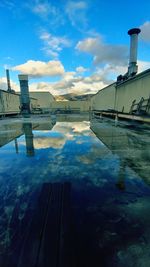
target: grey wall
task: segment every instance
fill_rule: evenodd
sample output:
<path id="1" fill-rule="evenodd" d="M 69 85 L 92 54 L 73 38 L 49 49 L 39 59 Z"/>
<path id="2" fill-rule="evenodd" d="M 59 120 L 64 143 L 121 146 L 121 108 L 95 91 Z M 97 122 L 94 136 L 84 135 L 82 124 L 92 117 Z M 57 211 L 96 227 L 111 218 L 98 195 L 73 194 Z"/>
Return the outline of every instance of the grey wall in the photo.
<path id="1" fill-rule="evenodd" d="M 114 109 L 115 107 L 116 88 L 116 83 L 114 83 L 108 86 L 103 89 L 102 89 L 95 95 L 91 98 L 91 109 L 102 110 Z"/>
<path id="2" fill-rule="evenodd" d="M 95 95 L 91 98 L 91 106 L 92 110 L 106 110 L 113 109 L 120 112 L 129 113 L 132 105 L 132 103 L 135 99 L 136 104 L 137 102 L 138 104 L 142 97 L 145 99 L 148 99 L 150 95 L 150 70 L 146 70 L 148 71 L 143 72 L 132 78 L 118 85 L 114 83 L 101 90 Z"/>
<path id="3" fill-rule="evenodd" d="M 116 110 L 120 111 L 124 110 L 125 113 L 129 113 L 130 109 L 131 109 L 132 103 L 135 100 L 138 104 L 142 97 L 145 99 L 148 99 L 150 95 L 150 72 L 149 72 L 142 75 L 138 75 L 135 78 L 125 82 L 117 87 L 116 101 L 115 106 Z"/>
<path id="4" fill-rule="evenodd" d="M 20 107 L 20 96 L 17 94 L 12 93 L 8 93 L 7 91 L 0 90 L 0 114 L 5 114 L 5 113 L 9 114 L 18 113 L 20 112 L 19 105 Z"/>

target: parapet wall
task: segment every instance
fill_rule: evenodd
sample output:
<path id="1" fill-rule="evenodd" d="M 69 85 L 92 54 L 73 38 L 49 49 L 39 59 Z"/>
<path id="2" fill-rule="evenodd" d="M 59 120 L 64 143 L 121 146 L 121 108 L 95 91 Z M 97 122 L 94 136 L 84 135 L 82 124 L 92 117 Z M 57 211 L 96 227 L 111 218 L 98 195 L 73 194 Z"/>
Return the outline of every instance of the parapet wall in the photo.
<path id="1" fill-rule="evenodd" d="M 33 97 L 37 99 L 38 103 L 38 107 L 42 109 L 43 111 L 46 110 L 50 111 L 52 107 L 52 102 L 56 100 L 55 99 L 51 93 L 50 92 L 46 92 L 42 91 L 44 92 L 30 92 L 30 97 Z"/>
<path id="2" fill-rule="evenodd" d="M 52 112 L 50 111 L 57 112 L 69 112 L 67 111 L 73 112 L 71 111 L 78 112 L 85 112 L 89 111 L 89 101 L 55 101 L 55 98 L 48 92 L 36 92 L 32 93 L 31 91 L 30 96 L 30 100 L 31 110 L 33 113 L 38 109 L 39 109 L 43 112 Z M 16 114 L 20 113 L 20 94 L 10 93 L 6 91 L 0 90 L 0 115 L 3 115 Z"/>
<path id="3" fill-rule="evenodd" d="M 91 109 L 94 110 L 113 110 L 115 109 L 115 105 L 116 89 L 116 83 L 114 83 L 110 85 L 101 90 L 91 98 Z"/>
<path id="4" fill-rule="evenodd" d="M 52 110 L 55 111 L 74 111 L 85 112 L 89 111 L 89 101 L 54 101 L 53 103 L 52 101 L 51 107 L 52 105 Z"/>
<path id="5" fill-rule="evenodd" d="M 8 115 L 19 114 L 20 112 L 20 94 L 15 93 L 11 93 L 3 90 L 0 90 L 0 115 Z M 37 99 L 33 98 L 30 98 L 30 100 L 31 110 L 37 107 L 38 104 Z"/>
<path id="6" fill-rule="evenodd" d="M 120 112 L 129 113 L 131 110 L 132 105 L 133 101 L 138 104 L 142 98 L 146 100 L 147 99 L 150 97 L 150 72 L 144 72 L 142 76 L 142 73 L 138 75 L 134 78 L 132 78 L 129 80 L 117 86 L 116 89 L 117 90 L 116 97 L 115 109 Z"/>
<path id="7" fill-rule="evenodd" d="M 147 103 L 150 96 L 150 69 L 146 71 L 139 74 L 134 77 L 131 78 L 126 81 L 119 83 L 121 84 L 114 83 L 108 86 L 101 90 L 95 95 L 91 98 L 91 109 L 93 110 L 108 111 L 113 110 L 118 112 L 129 113 L 132 111 L 133 103 L 137 107 L 141 100 L 145 101 L 143 107 Z M 147 109 L 147 113 L 150 114 L 150 109 Z"/>
<path id="8" fill-rule="evenodd" d="M 15 114 L 20 112 L 20 107 L 19 109 L 20 103 L 20 96 L 18 94 L 6 92 L 7 91 L 0 90 L 0 115 L 7 114 Z"/>

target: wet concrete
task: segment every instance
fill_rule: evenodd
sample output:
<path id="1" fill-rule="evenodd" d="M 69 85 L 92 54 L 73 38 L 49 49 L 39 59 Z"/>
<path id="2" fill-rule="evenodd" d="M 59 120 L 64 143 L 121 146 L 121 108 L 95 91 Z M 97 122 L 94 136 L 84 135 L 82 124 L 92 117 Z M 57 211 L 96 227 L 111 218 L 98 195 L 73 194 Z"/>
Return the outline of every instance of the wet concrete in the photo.
<path id="1" fill-rule="evenodd" d="M 140 125 L 135 126 L 126 124 L 121 124 L 116 127 L 114 121 L 94 120 L 91 121 L 86 117 L 60 115 L 56 118 L 41 118 L 26 120 L 19 118 L 1 121 L 0 128 L 0 204 L 1 215 L 0 220 L 0 259 L 5 255 L 12 253 L 10 246 L 13 233 L 10 223 L 16 206 L 18 207 L 18 216 L 17 223 L 22 222 L 30 200 L 33 210 L 37 200 L 42 184 L 46 182 L 70 181 L 72 185 L 72 204 L 74 216 L 74 224 L 78 241 L 76 249 L 77 249 L 78 266 L 116 266 L 114 267 L 130 266 L 149 267 L 150 257 L 149 253 L 150 245 L 150 232 L 149 228 L 150 220 L 150 192 L 149 179 L 150 140 L 149 129 Z"/>

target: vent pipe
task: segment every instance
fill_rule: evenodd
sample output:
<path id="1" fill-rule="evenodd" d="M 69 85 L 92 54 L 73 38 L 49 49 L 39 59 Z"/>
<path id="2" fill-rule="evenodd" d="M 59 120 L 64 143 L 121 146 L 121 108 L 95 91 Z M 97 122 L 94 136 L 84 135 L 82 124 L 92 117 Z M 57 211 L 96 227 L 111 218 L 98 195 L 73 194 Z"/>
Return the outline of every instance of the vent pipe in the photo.
<path id="1" fill-rule="evenodd" d="M 128 33 L 130 36 L 130 55 L 128 71 L 128 76 L 133 76 L 137 73 L 138 69 L 137 62 L 137 55 L 138 39 L 138 34 L 142 31 L 138 28 L 133 28 L 129 30 Z"/>
<path id="2" fill-rule="evenodd" d="M 7 83 L 7 91 L 9 92 L 13 91 L 11 89 L 10 80 L 9 71 L 10 70 L 6 69 L 6 73 Z"/>
<path id="3" fill-rule="evenodd" d="M 25 115 L 29 115 L 30 113 L 30 99 L 29 94 L 28 79 L 28 75 L 18 75 L 19 81 L 20 83 L 21 97 L 20 101 L 21 105 L 21 113 Z"/>

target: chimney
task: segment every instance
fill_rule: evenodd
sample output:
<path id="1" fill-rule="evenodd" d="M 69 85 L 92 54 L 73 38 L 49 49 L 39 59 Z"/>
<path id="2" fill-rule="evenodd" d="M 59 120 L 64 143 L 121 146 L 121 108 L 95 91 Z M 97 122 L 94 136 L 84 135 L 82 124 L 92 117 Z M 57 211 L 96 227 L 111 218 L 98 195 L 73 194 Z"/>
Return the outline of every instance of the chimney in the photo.
<path id="1" fill-rule="evenodd" d="M 7 80 L 7 84 L 8 88 L 7 86 L 7 91 L 9 92 L 13 91 L 11 89 L 10 80 L 9 71 L 10 70 L 6 69 L 6 74 Z"/>
<path id="2" fill-rule="evenodd" d="M 138 34 L 142 31 L 138 28 L 133 28 L 129 30 L 128 33 L 130 36 L 130 55 L 128 71 L 128 76 L 132 76 L 136 74 L 138 70 L 137 61 L 137 54 L 138 38 Z"/>
<path id="3" fill-rule="evenodd" d="M 30 113 L 30 99 L 29 94 L 28 79 L 28 75 L 18 75 L 19 80 L 20 82 L 21 98 L 20 100 L 21 104 L 21 113 L 24 115 L 29 115 Z"/>

